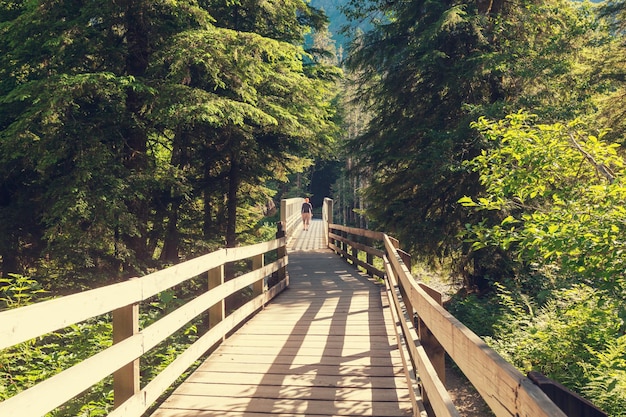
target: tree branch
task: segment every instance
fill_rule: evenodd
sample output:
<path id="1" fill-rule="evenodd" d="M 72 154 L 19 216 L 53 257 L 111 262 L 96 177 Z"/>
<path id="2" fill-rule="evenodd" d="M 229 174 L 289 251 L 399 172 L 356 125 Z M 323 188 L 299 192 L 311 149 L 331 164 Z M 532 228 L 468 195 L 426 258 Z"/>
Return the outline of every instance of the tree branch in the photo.
<path id="1" fill-rule="evenodd" d="M 570 139 L 575 148 L 579 150 L 591 164 L 595 167 L 598 172 L 602 175 L 611 183 L 613 183 L 615 179 L 615 175 L 609 167 L 604 164 L 599 163 L 595 160 L 593 156 L 583 149 L 574 137 L 574 135 L 570 133 Z"/>

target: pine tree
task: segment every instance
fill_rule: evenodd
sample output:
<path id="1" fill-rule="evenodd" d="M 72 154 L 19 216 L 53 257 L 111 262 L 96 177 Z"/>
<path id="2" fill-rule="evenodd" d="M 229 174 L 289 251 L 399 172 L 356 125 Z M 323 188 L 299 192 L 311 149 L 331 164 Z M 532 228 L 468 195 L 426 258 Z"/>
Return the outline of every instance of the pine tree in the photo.
<path id="1" fill-rule="evenodd" d="M 376 27 L 354 43 L 349 60 L 349 67 L 360 76 L 360 101 L 374 113 L 367 132 L 351 143 L 352 152 L 359 155 L 359 166 L 365 170 L 372 170 L 371 181 L 365 192 L 370 203 L 368 213 L 377 227 L 395 235 L 417 255 L 432 260 L 458 254 L 462 244 L 457 237 L 466 220 L 466 212 L 455 202 L 464 195 L 477 195 L 481 188 L 476 176 L 463 169 L 462 161 L 480 153 L 485 145 L 468 126 L 482 114 L 497 118 L 520 107 L 531 108 L 550 119 L 570 117 L 591 108 L 588 91 L 582 88 L 586 81 L 585 74 L 580 73 L 574 78 L 575 58 L 591 27 L 589 16 L 569 2 L 553 1 L 524 1 L 523 5 L 500 2 L 463 1 L 433 2 L 415 0 L 404 2 L 369 2 L 371 9 L 352 8 L 353 17 L 362 18 L 368 13 L 374 13 Z M 480 277 L 490 273 L 484 268 L 498 258 L 496 253 L 484 259 L 474 259 L 475 274 Z"/>
<path id="2" fill-rule="evenodd" d="M 318 17 L 301 2 L 273 3 L 245 32 L 227 28 L 209 13 L 231 2 L 198 2 L 193 0 L 159 3 L 140 1 L 85 3 L 81 1 L 63 0 L 56 2 L 28 2 L 17 13 L 3 13 L 1 45 L 6 52 L 0 59 L 0 216 L 7 233 L 0 238 L 0 251 L 4 273 L 44 267 L 68 279 L 75 274 L 82 280 L 135 276 L 160 261 L 177 262 L 181 253 L 206 249 L 210 241 L 236 243 L 238 202 L 252 206 L 258 203 L 251 199 L 272 193 L 261 186 L 269 179 L 283 179 L 297 158 L 323 153 L 333 136 L 330 82 L 303 65 L 305 53 L 299 43 L 310 24 Z"/>

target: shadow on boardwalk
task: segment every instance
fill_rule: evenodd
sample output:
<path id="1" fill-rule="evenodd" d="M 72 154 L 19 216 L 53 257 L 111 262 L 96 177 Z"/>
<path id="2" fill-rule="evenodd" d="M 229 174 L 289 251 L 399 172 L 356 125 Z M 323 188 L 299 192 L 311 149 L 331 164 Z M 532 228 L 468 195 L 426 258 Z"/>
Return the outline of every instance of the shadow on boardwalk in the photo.
<path id="1" fill-rule="evenodd" d="M 298 248 L 289 254 L 290 287 L 226 341 L 162 405 L 152 416 L 158 417 L 259 416 L 411 416 L 411 409 L 391 320 L 381 298 L 381 288 L 329 251 L 315 248 L 313 253 Z M 304 232 L 315 242 L 315 226 Z"/>

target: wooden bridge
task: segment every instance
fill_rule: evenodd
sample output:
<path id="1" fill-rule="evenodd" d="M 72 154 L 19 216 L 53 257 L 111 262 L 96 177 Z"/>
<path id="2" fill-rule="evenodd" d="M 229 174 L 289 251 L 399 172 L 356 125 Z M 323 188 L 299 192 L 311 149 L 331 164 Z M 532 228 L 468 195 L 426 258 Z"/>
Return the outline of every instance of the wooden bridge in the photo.
<path id="1" fill-rule="evenodd" d="M 113 345 L 88 359 L 0 403 L 0 417 L 43 416 L 113 374 L 115 405 L 110 417 L 309 416 L 461 416 L 445 388 L 444 354 L 449 356 L 464 373 L 496 416 L 543 417 L 567 416 L 542 390 L 510 365 L 440 306 L 440 294 L 414 280 L 409 271 L 410 258 L 393 238 L 381 233 L 332 224 L 332 201 L 326 199 L 322 219 L 315 219 L 307 232 L 300 227 L 300 198 L 282 201 L 280 229 L 274 241 L 251 246 L 217 251 L 141 278 L 0 313 L 0 350 L 96 316 L 111 314 L 113 322 Z M 140 358 L 178 330 L 204 314 L 208 330 L 151 381 L 140 381 Z M 138 328 L 139 305 L 164 290 L 200 276 L 207 280 L 209 290 L 142 330 Z M 248 302 L 233 310 L 226 308 L 226 297 L 244 290 L 252 293 Z M 248 268 L 235 277 L 226 276 L 235 262 Z M 193 369 L 181 384 L 176 382 Z"/>

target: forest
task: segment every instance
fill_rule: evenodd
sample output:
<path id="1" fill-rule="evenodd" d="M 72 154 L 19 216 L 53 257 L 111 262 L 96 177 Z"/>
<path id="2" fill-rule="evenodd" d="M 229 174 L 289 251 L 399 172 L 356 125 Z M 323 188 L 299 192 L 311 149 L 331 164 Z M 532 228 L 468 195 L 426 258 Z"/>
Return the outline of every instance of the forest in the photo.
<path id="1" fill-rule="evenodd" d="M 411 0 L 277 1 L 255 0 L 101 0 L 2 0 L 0 8 L 0 310 L 126 280 L 214 250 L 266 240 L 275 234 L 275 206 L 285 197 L 334 198 L 336 222 L 383 231 L 397 238 L 417 262 L 413 275 L 425 280 L 434 274 L 458 288 L 445 307 L 522 372 L 539 371 L 585 397 L 612 417 L 622 416 L 626 406 L 626 102 L 626 1 L 589 2 L 566 0 Z M 0 401 L 63 369 L 107 342 L 112 324 L 105 318 L 0 352 Z M 105 416 L 111 407 L 110 381 L 105 382 L 51 416 Z M 165 366 L 194 333 L 190 328 L 173 344 L 155 353 L 145 368 Z M 176 296 L 163 293 L 142 320 L 176 305 Z M 324 176 L 328 195 L 316 184 Z"/>

